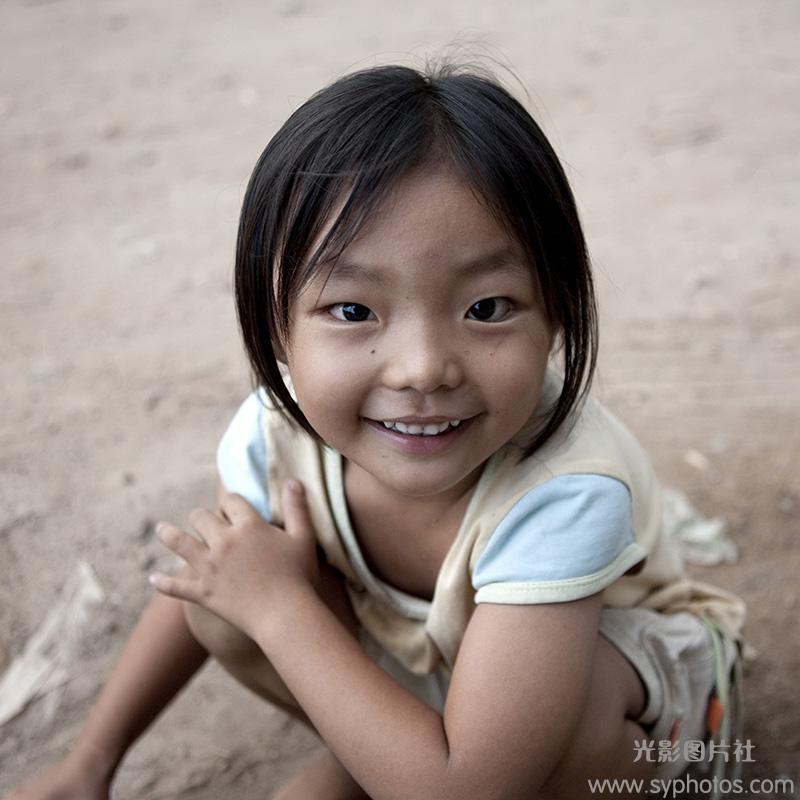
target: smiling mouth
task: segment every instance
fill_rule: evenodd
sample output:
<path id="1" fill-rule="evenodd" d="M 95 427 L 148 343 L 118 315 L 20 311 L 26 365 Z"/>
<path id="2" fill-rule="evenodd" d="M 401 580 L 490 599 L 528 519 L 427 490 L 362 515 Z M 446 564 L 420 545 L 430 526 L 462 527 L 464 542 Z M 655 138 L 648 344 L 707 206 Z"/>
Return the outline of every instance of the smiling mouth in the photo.
<path id="1" fill-rule="evenodd" d="M 461 425 L 462 419 L 454 419 L 441 422 L 424 424 L 420 423 L 407 423 L 396 421 L 373 420 L 383 425 L 386 428 L 402 434 L 416 436 L 437 436 Z"/>
<path id="2" fill-rule="evenodd" d="M 417 422 L 399 423 L 395 420 L 376 420 L 364 417 L 361 419 L 385 442 L 400 452 L 413 457 L 426 457 L 437 456 L 449 451 L 466 436 L 480 414 L 460 419 L 455 427 L 449 423 L 457 420 L 445 420 L 441 416 L 437 422 L 431 422 L 426 426 L 433 432 L 425 433 L 425 426 Z M 412 429 L 421 428 L 418 433 L 401 431 L 394 425 L 401 425 Z M 387 421 L 392 426 L 386 426 Z"/>
<path id="3" fill-rule="evenodd" d="M 364 417 L 364 421 L 377 430 L 410 443 L 414 441 L 422 442 L 426 441 L 431 442 L 440 440 L 444 442 L 460 435 L 480 415 L 476 414 L 468 417 L 448 419 L 441 417 L 430 422 L 402 422 L 398 420 L 380 420 Z"/>

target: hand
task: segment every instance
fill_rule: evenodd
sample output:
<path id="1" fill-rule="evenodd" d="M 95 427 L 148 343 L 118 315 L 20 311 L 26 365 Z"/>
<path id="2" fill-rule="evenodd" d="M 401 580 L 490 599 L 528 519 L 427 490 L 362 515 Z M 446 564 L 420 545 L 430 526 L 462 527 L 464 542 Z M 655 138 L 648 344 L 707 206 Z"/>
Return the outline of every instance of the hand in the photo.
<path id="1" fill-rule="evenodd" d="M 2 800 L 108 800 L 110 782 L 98 776 L 98 772 L 80 763 L 72 756 L 67 757 L 14 789 Z"/>
<path id="2" fill-rule="evenodd" d="M 200 536 L 200 540 L 173 525 L 162 523 L 157 526 L 157 536 L 171 550 L 184 559 L 189 567 L 188 576 L 178 578 L 155 573 L 149 577 L 152 585 L 163 594 L 196 603 L 226 620 L 255 640 L 266 613 L 277 614 L 301 591 L 316 593 L 319 583 L 315 538 L 302 486 L 298 481 L 290 481 L 283 485 L 282 497 L 286 529 L 269 524 L 239 495 L 225 494 L 221 497 L 220 514 L 201 508 L 189 514 L 190 523 Z"/>

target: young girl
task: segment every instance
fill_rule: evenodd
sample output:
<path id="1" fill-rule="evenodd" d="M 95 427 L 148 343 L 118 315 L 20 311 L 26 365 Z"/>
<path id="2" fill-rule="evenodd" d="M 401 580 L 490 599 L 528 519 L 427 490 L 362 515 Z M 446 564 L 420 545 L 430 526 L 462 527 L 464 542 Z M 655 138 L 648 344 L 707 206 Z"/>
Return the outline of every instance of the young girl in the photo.
<path id="1" fill-rule="evenodd" d="M 128 642 L 71 755 L 13 798 L 106 798 L 114 770 L 132 742 L 211 653 L 241 683 L 316 729 L 328 748 L 277 795 L 281 798 L 399 798 L 443 800 L 591 797 L 593 778 L 668 779 L 684 771 L 693 741 L 707 747 L 730 735 L 729 678 L 737 679 L 744 607 L 737 597 L 687 578 L 662 514 L 659 488 L 646 457 L 627 429 L 586 394 L 596 361 L 595 303 L 589 265 L 574 200 L 557 157 L 532 117 L 491 76 L 450 66 L 423 73 L 391 65 L 348 75 L 315 95 L 292 115 L 262 154 L 247 189 L 240 222 L 236 263 L 236 302 L 243 338 L 260 388 L 240 407 L 219 447 L 220 494 L 217 510 L 196 510 L 189 518 L 195 534 L 161 523 L 156 535 L 186 562 L 179 574 L 150 576 L 158 593 Z"/>

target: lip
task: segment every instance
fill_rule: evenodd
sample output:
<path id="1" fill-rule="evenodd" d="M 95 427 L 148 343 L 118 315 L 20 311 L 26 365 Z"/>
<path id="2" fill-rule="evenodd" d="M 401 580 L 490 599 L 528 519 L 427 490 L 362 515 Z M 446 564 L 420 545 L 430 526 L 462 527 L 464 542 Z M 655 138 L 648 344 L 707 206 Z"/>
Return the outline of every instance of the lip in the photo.
<path id="1" fill-rule="evenodd" d="M 464 419 L 458 427 L 448 429 L 445 433 L 431 436 L 404 434 L 398 431 L 387 428 L 381 422 L 367 418 L 362 418 L 366 424 L 378 434 L 382 436 L 394 446 L 406 453 L 418 455 L 434 455 L 444 452 L 454 446 L 479 415 L 475 415 L 469 418 Z M 408 417 L 395 420 L 409 424 L 431 424 L 447 421 L 458 417 L 432 417 L 423 422 L 421 418 Z"/>

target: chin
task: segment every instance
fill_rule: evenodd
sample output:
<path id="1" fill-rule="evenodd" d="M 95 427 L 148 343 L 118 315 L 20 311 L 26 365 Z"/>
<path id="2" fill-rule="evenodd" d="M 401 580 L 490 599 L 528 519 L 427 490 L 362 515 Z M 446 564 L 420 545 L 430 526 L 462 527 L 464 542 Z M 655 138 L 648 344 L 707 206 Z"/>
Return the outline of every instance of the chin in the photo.
<path id="1" fill-rule="evenodd" d="M 410 498 L 422 498 L 435 496 L 451 489 L 460 483 L 467 475 L 449 476 L 445 477 L 427 476 L 418 471 L 407 476 L 394 472 L 388 476 L 385 482 L 395 491 Z"/>

